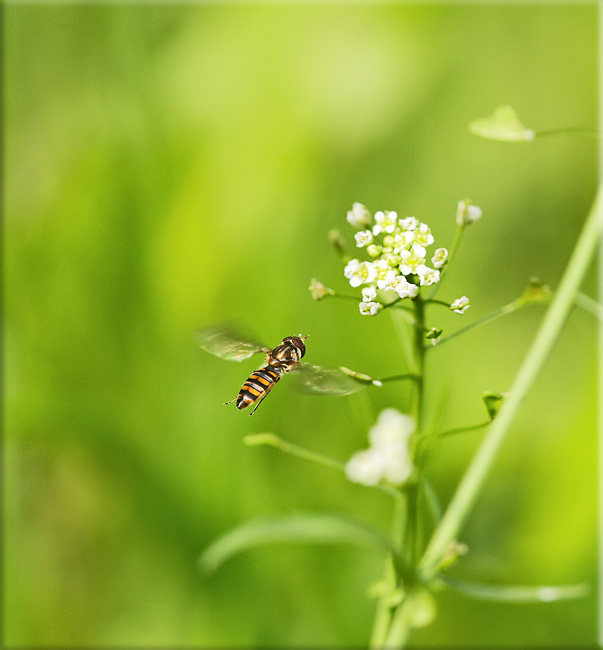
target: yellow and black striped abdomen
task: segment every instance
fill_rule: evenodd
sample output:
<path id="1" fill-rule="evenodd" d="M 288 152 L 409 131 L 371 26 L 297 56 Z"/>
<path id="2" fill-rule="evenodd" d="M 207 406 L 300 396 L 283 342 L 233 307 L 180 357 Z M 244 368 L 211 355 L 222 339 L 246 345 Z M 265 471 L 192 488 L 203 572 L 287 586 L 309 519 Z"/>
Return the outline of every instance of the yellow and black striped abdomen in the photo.
<path id="1" fill-rule="evenodd" d="M 249 406 L 258 400 L 264 398 L 281 378 L 282 370 L 277 367 L 267 366 L 254 372 L 243 385 L 239 393 L 236 404 L 238 409 L 243 409 Z"/>

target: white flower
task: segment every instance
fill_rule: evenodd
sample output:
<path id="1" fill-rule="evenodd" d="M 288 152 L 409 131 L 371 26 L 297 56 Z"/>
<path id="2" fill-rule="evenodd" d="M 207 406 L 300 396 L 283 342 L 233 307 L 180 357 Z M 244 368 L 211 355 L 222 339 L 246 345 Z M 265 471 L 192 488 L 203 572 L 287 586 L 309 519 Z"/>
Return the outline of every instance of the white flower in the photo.
<path id="1" fill-rule="evenodd" d="M 470 305 L 470 301 L 468 297 L 462 296 L 461 298 L 457 299 L 450 305 L 450 309 L 456 313 L 462 314 L 468 309 Z"/>
<path id="2" fill-rule="evenodd" d="M 402 454 L 401 452 L 391 454 L 386 460 L 383 470 L 383 477 L 385 480 L 393 485 L 401 485 L 409 478 L 413 470 L 413 465 L 407 447 Z"/>
<path id="3" fill-rule="evenodd" d="M 383 232 L 392 234 L 397 226 L 397 212 L 391 211 L 377 211 L 374 216 L 376 224 L 373 228 L 373 235 L 377 235 Z"/>
<path id="4" fill-rule="evenodd" d="M 362 291 L 363 301 L 368 302 L 373 301 L 376 297 L 377 294 L 375 286 L 370 286 L 362 289 Z"/>
<path id="5" fill-rule="evenodd" d="M 435 270 L 423 264 L 417 267 L 416 272 L 420 279 L 420 286 L 428 286 L 437 283 L 439 280 L 440 274 L 440 270 Z"/>
<path id="6" fill-rule="evenodd" d="M 418 229 L 414 230 L 414 241 L 418 244 L 424 246 L 428 246 L 434 243 L 434 238 L 428 225 L 424 223 L 421 223 Z"/>
<path id="7" fill-rule="evenodd" d="M 415 423 L 412 418 L 399 412 L 395 409 L 390 408 L 382 411 L 376 423 L 369 432 L 370 447 L 354 454 L 346 465 L 346 475 L 351 481 L 371 486 L 378 484 L 381 480 L 385 480 L 394 485 L 399 485 L 405 482 L 411 475 L 413 468 L 409 447 L 409 439 L 415 429 Z"/>
<path id="8" fill-rule="evenodd" d="M 436 269 L 443 267 L 447 260 L 448 252 L 446 248 L 437 248 L 434 255 L 431 260 L 433 265 Z"/>
<path id="9" fill-rule="evenodd" d="M 353 275 L 357 273 L 360 266 L 360 260 L 354 258 L 354 259 L 350 260 L 344 269 L 344 276 L 349 279 L 351 279 Z"/>
<path id="10" fill-rule="evenodd" d="M 402 229 L 406 231 L 410 231 L 415 230 L 418 226 L 418 220 L 414 217 L 407 217 L 407 218 L 399 220 L 399 224 Z"/>
<path id="11" fill-rule="evenodd" d="M 357 259 L 353 259 L 345 266 L 344 273 L 345 277 L 348 278 L 351 286 L 355 287 L 372 282 L 376 277 L 377 272 L 372 262 L 361 262 Z"/>
<path id="12" fill-rule="evenodd" d="M 359 303 L 359 310 L 362 315 L 368 315 L 373 316 L 380 312 L 383 308 L 383 305 L 381 303 L 372 301 L 368 302 L 363 301 Z"/>
<path id="13" fill-rule="evenodd" d="M 415 273 L 418 266 L 423 264 L 425 260 L 426 252 L 425 248 L 418 244 L 413 244 L 410 250 L 403 250 L 399 253 L 402 260 L 400 266 L 400 270 L 403 275 L 407 275 L 413 273 Z"/>
<path id="14" fill-rule="evenodd" d="M 386 259 L 382 259 L 375 262 L 374 265 L 376 269 L 376 277 L 377 287 L 380 289 L 384 289 L 392 282 L 395 277 L 396 273 L 390 266 Z"/>
<path id="15" fill-rule="evenodd" d="M 402 249 L 409 248 L 415 241 L 416 232 L 413 230 L 407 230 L 403 232 L 399 232 L 394 235 L 394 248 L 395 252 L 399 253 Z"/>
<path id="16" fill-rule="evenodd" d="M 354 202 L 352 208 L 352 210 L 347 212 L 347 221 L 354 227 L 360 229 L 365 228 L 371 224 L 371 215 L 367 208 L 362 203 Z"/>
<path id="17" fill-rule="evenodd" d="M 415 422 L 413 418 L 400 412 L 393 408 L 387 408 L 381 412 L 376 423 L 369 431 L 369 439 L 372 447 L 387 451 L 396 450 L 407 445 L 409 439 L 415 429 Z"/>
<path id="18" fill-rule="evenodd" d="M 397 294 L 401 298 L 414 298 L 418 293 L 419 287 L 414 284 L 408 282 L 404 276 L 400 275 L 395 278 L 393 284 L 392 282 L 392 287 Z"/>
<path id="19" fill-rule="evenodd" d="M 353 482 L 369 486 L 377 485 L 383 476 L 385 462 L 383 456 L 378 450 L 372 449 L 367 449 L 355 453 L 350 459 L 346 465 L 345 470 L 347 478 Z"/>
<path id="20" fill-rule="evenodd" d="M 366 231 L 361 231 L 355 234 L 355 238 L 357 247 L 363 247 L 372 244 L 373 240 L 373 236 L 370 230 L 364 230 Z"/>
<path id="21" fill-rule="evenodd" d="M 482 210 L 468 199 L 458 202 L 456 218 L 456 221 L 459 226 L 463 226 L 474 222 L 481 218 L 482 214 Z"/>

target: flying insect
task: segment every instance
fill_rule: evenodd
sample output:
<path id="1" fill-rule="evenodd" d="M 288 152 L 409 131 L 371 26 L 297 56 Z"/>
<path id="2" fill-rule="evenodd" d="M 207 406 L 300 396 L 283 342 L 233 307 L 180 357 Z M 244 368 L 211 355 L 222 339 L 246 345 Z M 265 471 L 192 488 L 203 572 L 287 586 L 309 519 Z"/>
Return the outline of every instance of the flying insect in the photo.
<path id="1" fill-rule="evenodd" d="M 287 336 L 276 347 L 270 348 L 250 339 L 241 338 L 226 327 L 211 327 L 195 331 L 193 337 L 201 348 L 222 359 L 240 362 L 260 353 L 266 354 L 264 366 L 252 373 L 244 383 L 237 396 L 224 404 L 229 404 L 236 401 L 236 407 L 241 410 L 255 404 L 251 416 L 284 374 L 295 373 L 302 388 L 311 393 L 326 395 L 347 395 L 361 390 L 364 385 L 340 370 L 332 370 L 300 361 L 306 351 L 305 341 L 309 336 Z"/>

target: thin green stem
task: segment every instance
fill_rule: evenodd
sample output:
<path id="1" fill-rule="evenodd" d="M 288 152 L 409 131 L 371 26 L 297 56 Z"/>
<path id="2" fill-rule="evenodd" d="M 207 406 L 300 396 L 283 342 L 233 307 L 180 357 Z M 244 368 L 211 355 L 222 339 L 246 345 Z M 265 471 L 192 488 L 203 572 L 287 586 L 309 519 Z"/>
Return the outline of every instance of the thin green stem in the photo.
<path id="1" fill-rule="evenodd" d="M 427 299 L 426 298 L 425 303 L 433 304 L 437 304 L 445 306 L 450 309 L 450 302 L 442 301 L 444 300 L 434 299 Z"/>
<path id="2" fill-rule="evenodd" d="M 417 396 L 416 411 L 417 432 L 421 432 L 423 424 L 424 379 L 425 347 L 423 343 L 425 330 L 425 303 L 419 295 L 413 302 L 415 307 L 415 340 Z"/>
<path id="3" fill-rule="evenodd" d="M 384 305 L 383 309 L 386 309 L 392 307 L 396 307 L 397 309 L 401 309 L 412 314 L 414 311 L 413 309 L 399 304 L 403 299 L 401 298 L 397 298 Z"/>
<path id="4" fill-rule="evenodd" d="M 429 299 L 433 299 L 437 292 L 444 278 L 447 274 L 448 269 L 459 247 L 465 227 L 465 225 L 457 225 L 457 228 L 454 239 L 449 252 L 446 264 L 440 273 L 440 278 L 439 282 L 435 284 L 431 292 L 428 297 Z"/>
<path id="5" fill-rule="evenodd" d="M 489 420 L 488 421 L 475 425 L 457 428 L 448 430 L 435 434 L 435 437 L 441 438 L 459 434 L 478 430 L 486 427 L 493 421 Z"/>
<path id="6" fill-rule="evenodd" d="M 264 445 L 273 447 L 285 453 L 341 471 L 345 471 L 345 463 L 339 460 L 312 450 L 298 446 L 270 433 L 263 433 L 249 435 L 244 438 L 245 445 L 254 446 Z"/>
<path id="7" fill-rule="evenodd" d="M 600 320 L 603 321 L 603 306 L 589 296 L 581 292 L 577 292 L 574 300 L 576 304 L 586 311 L 587 311 Z"/>
<path id="8" fill-rule="evenodd" d="M 526 303 L 520 300 L 516 300 L 475 321 L 463 328 L 439 340 L 436 346 L 430 345 L 424 346 L 426 350 L 437 349 L 447 342 L 469 331 L 510 313 L 511 313 L 523 307 Z"/>
<path id="9" fill-rule="evenodd" d="M 412 301 L 415 308 L 415 322 L 414 342 L 416 362 L 416 395 L 415 416 L 418 436 L 423 432 L 424 390 L 424 373 L 425 351 L 423 343 L 424 338 L 425 304 L 423 299 L 419 296 Z M 405 540 L 405 547 L 408 551 L 411 566 L 415 566 L 422 551 L 419 547 L 419 530 L 418 487 L 416 483 L 410 483 L 407 490 L 407 506 L 408 510 Z"/>
<path id="10" fill-rule="evenodd" d="M 388 602 L 388 595 L 386 592 L 379 600 L 377 604 L 377 609 L 373 626 L 370 643 L 370 648 L 377 650 L 381 650 L 384 646 L 392 617 L 392 611 L 391 606 Z M 400 548 L 402 543 L 406 521 L 406 506 L 407 500 L 404 498 L 399 498 L 395 503 L 392 527 L 392 540 L 396 548 Z M 393 590 L 396 586 L 396 574 L 392 559 L 390 556 L 386 561 L 384 573 L 384 582 Z M 405 495 L 401 493 L 401 497 L 405 497 Z"/>
<path id="11" fill-rule="evenodd" d="M 407 373 L 405 374 L 386 377 L 378 380 L 383 383 L 394 381 L 407 380 L 419 381 L 421 377 L 415 373 Z"/>
<path id="12" fill-rule="evenodd" d="M 534 383 L 550 354 L 573 304 L 575 296 L 588 269 L 603 230 L 603 189 L 600 187 L 565 271 L 559 287 L 547 311 L 532 345 L 514 381 L 509 394 L 460 483 L 440 523 L 434 533 L 420 563 L 423 578 L 429 581 L 433 578 L 450 542 L 456 538 L 474 505 L 521 403 Z"/>
<path id="13" fill-rule="evenodd" d="M 245 445 L 254 446 L 264 445 L 273 447 L 281 451 L 303 459 L 323 465 L 341 472 L 345 472 L 346 463 L 337 459 L 324 455 L 320 453 L 294 444 L 284 440 L 272 433 L 251 434 L 244 438 Z M 378 483 L 375 487 L 393 497 L 397 500 L 401 498 L 401 493 L 393 487 L 385 483 Z"/>
<path id="14" fill-rule="evenodd" d="M 392 649 L 397 648 L 403 648 L 407 643 L 411 633 L 412 612 L 414 608 L 413 595 L 411 592 L 405 598 L 401 605 L 398 607 L 393 616 L 389 632 L 384 645 L 384 648 Z"/>
<path id="15" fill-rule="evenodd" d="M 558 135 L 572 133 L 572 134 L 590 136 L 595 137 L 599 137 L 599 131 L 596 129 L 580 127 L 565 127 L 561 128 L 539 131 L 534 132 L 534 137 L 544 137 L 554 135 Z"/>
<path id="16" fill-rule="evenodd" d="M 334 293 L 330 295 L 332 296 L 330 297 L 337 298 L 351 300 L 352 300 L 358 303 L 361 301 L 361 298 L 357 296 L 353 296 L 345 294 L 335 293 Z"/>

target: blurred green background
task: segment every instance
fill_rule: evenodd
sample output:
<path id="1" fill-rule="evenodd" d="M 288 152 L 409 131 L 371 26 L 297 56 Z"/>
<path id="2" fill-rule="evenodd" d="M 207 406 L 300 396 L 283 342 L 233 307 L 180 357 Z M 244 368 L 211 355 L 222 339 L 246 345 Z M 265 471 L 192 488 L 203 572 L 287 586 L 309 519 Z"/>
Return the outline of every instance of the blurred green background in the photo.
<path id="1" fill-rule="evenodd" d="M 354 200 L 429 222 L 439 246 L 451 244 L 457 199 L 470 197 L 483 208 L 484 218 L 469 229 L 440 297 L 471 296 L 472 307 L 463 317 L 434 311 L 431 324 L 450 332 L 514 299 L 533 275 L 556 287 L 593 196 L 597 174 L 596 139 L 577 136 L 550 137 L 521 146 L 483 141 L 467 133 L 467 123 L 508 102 L 531 128 L 596 127 L 597 21 L 596 6 L 220 6 L 212 4 L 172 6 L 5 6 L 5 226 L 4 642 L 9 645 L 360 645 L 367 640 L 375 606 L 365 591 L 382 573 L 382 558 L 355 548 L 273 546 L 236 557 L 209 579 L 195 568 L 198 554 L 213 538 L 244 519 L 299 510 L 340 512 L 388 529 L 392 510 L 388 496 L 348 483 L 341 475 L 269 449 L 244 447 L 245 434 L 267 431 L 344 460 L 366 444 L 366 429 L 382 407 L 407 405 L 406 387 L 395 384 L 347 398 L 318 398 L 297 394 L 284 380 L 252 418 L 221 403 L 234 396 L 257 361 L 226 364 L 194 347 L 191 330 L 224 320 L 236 321 L 272 345 L 294 332 L 310 333 L 307 360 L 329 366 L 347 365 L 379 377 L 407 370 L 390 313 L 361 318 L 353 301 L 312 302 L 306 287 L 313 275 L 339 291 L 347 286 L 326 234 L 338 226 L 352 239 L 344 217 Z M 596 572 L 596 327 L 591 315 L 576 310 L 520 416 L 462 538 L 471 551 L 452 573 L 467 580 L 532 584 L 594 583 Z M 533 606 L 479 603 L 451 593 L 438 598 L 438 621 L 413 637 L 420 646 L 587 645 L 596 639 L 595 593 L 581 601 Z M 430 353 L 429 409 L 449 390 L 444 427 L 483 422 L 482 390 L 507 390 L 544 312 L 536 305 Z M 479 432 L 443 441 L 427 472 L 446 503 L 479 442 Z M 595 271 L 583 290 L 596 296 Z"/>

